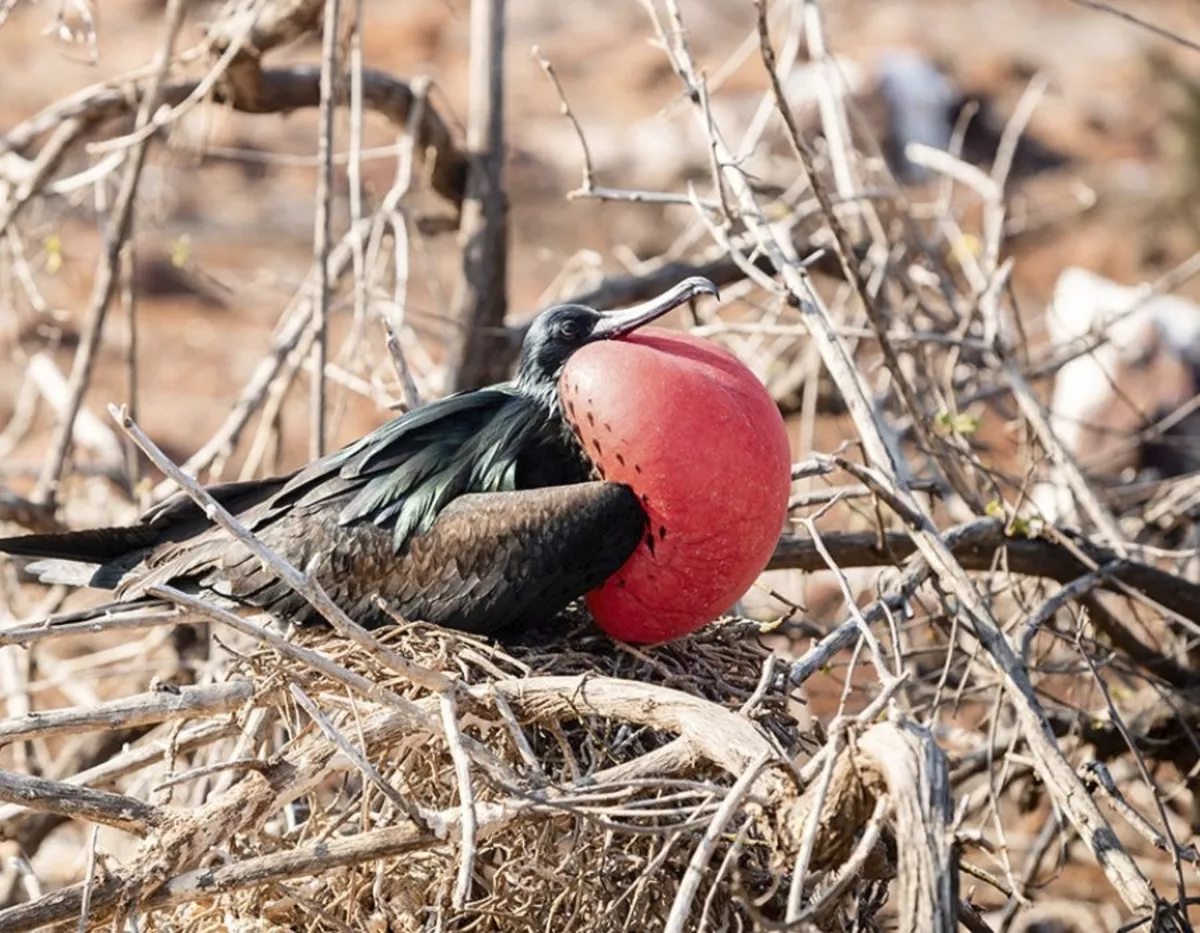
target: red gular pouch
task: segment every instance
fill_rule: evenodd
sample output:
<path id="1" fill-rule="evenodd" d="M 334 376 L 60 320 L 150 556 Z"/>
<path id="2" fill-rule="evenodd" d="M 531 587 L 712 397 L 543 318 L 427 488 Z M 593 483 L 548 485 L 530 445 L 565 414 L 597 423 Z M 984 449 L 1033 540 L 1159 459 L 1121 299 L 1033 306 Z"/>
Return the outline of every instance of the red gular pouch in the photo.
<path id="1" fill-rule="evenodd" d="M 711 342 L 680 333 L 644 327 L 630 336 L 587 344 L 571 356 L 559 380 L 559 391 L 586 450 L 606 480 L 627 484 L 636 493 L 648 517 L 647 534 L 629 559 L 602 587 L 587 594 L 587 604 L 598 624 L 614 638 L 637 643 L 660 642 L 692 632 L 729 609 L 749 588 L 767 564 L 783 527 L 790 493 L 790 451 L 784 424 L 775 404 L 757 377 L 732 354 Z"/>

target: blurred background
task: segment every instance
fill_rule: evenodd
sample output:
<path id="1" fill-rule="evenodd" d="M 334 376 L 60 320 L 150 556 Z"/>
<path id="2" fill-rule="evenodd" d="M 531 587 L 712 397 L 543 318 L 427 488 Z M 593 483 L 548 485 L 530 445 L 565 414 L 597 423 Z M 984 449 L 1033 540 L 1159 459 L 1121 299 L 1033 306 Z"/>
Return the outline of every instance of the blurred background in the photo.
<path id="1" fill-rule="evenodd" d="M 1112 15 L 1065 0 L 842 0 L 825 8 L 828 43 L 865 127 L 874 127 L 885 154 L 898 121 L 918 122 L 932 109 L 978 108 L 963 155 L 988 166 L 998 137 L 1033 78 L 1047 81 L 1014 166 L 1007 251 L 1016 258 L 1013 281 L 1023 314 L 1036 324 L 1061 269 L 1075 263 L 1129 285 L 1153 277 L 1195 251 L 1200 239 L 1200 54 Z M 315 108 L 283 116 L 243 114 L 203 103 L 172 126 L 165 145 L 152 150 L 140 191 L 136 226 L 140 417 L 149 434 L 183 460 L 216 430 L 272 342 L 272 329 L 311 269 L 318 121 Z M 709 159 L 643 7 L 634 1 L 516 0 L 508 4 L 506 182 L 511 203 L 510 316 L 517 320 L 553 299 L 583 291 L 606 275 L 639 271 L 640 264 L 698 239 L 692 207 L 566 199 L 580 184 L 581 150 L 550 83 L 530 52 L 535 44 L 552 64 L 588 140 L 599 186 L 684 192 L 689 181 L 708 191 Z M 10 2 L 0 36 L 0 133 L 83 88 L 146 66 L 162 38 L 162 7 L 151 0 L 47 3 Z M 100 245 L 95 188 L 85 187 L 61 198 L 36 199 L 19 218 L 19 244 L 45 306 L 36 308 L 7 263 L 0 315 L 0 423 L 11 419 L 23 384 L 23 357 L 45 350 L 68 372 Z M 366 0 L 364 63 L 402 78 L 429 75 L 433 103 L 461 142 L 468 104 L 468 3 Z M 682 5 L 698 65 L 709 76 L 714 117 L 730 135 L 749 124 L 766 86 L 749 2 L 685 0 Z M 414 240 L 409 269 L 406 346 L 423 389 L 440 392 L 438 365 L 450 324 L 446 312 L 462 269 L 452 232 Z M 347 376 L 331 385 L 333 444 L 356 437 L 386 416 L 351 377 L 366 378 L 383 395 L 399 396 L 363 363 L 384 360 L 380 330 L 330 355 Z M 129 399 L 123 356 L 127 330 L 118 316 L 105 331 L 85 407 L 104 418 L 103 405 Z M 389 188 L 397 170 L 395 128 L 367 113 L 362 174 L 368 209 Z M 39 466 L 53 421 L 41 405 L 30 430 L 3 458 L 4 478 L 19 490 Z M 292 391 L 281 413 L 286 429 L 268 461 L 281 468 L 304 458 L 307 391 Z M 1156 0 L 1121 6 L 1183 36 L 1200 36 L 1200 7 L 1188 0 Z M 773 123 L 754 155 L 761 184 L 785 189 L 796 181 L 797 168 Z M 345 112 L 338 119 L 334 236 L 348 223 Z M 892 164 L 917 204 L 933 210 L 940 187 L 893 157 Z M 204 26 L 222 12 L 218 4 L 190 3 L 178 48 L 202 42 Z M 805 79 L 803 55 L 787 87 L 803 123 L 816 124 L 812 82 Z M 271 52 L 271 64 L 320 61 L 319 35 Z M 418 183 L 406 204 L 408 216 L 449 210 Z M 343 337 L 352 301 L 344 288 L 334 300 L 335 333 Z M 77 148 L 67 165 L 79 171 L 101 158 Z M 908 102 L 888 101 L 892 85 L 907 88 Z"/>

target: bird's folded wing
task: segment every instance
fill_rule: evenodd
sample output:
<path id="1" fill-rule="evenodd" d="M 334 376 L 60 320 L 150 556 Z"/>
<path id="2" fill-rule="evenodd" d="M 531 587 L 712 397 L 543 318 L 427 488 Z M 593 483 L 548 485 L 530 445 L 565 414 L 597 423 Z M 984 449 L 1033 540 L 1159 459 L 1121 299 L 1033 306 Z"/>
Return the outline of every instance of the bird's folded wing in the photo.
<path id="1" fill-rule="evenodd" d="M 491 388 L 440 399 L 384 425 L 340 451 L 301 469 L 261 508 L 252 527 L 258 529 L 270 524 L 284 514 L 301 516 L 336 507 L 342 526 L 368 521 L 392 531 L 396 552 L 402 551 L 411 535 L 429 529 L 445 504 L 464 493 L 512 490 L 515 486 L 516 464 L 537 422 L 527 416 L 528 400 L 502 388 Z"/>
<path id="2" fill-rule="evenodd" d="M 631 488 L 617 483 L 593 482 L 498 494 L 464 495 L 447 507 L 427 534 L 413 538 L 397 578 L 398 585 L 390 600 L 405 617 L 469 631 L 491 633 L 529 621 L 541 622 L 574 600 L 603 584 L 631 556 L 646 530 L 646 516 Z"/>

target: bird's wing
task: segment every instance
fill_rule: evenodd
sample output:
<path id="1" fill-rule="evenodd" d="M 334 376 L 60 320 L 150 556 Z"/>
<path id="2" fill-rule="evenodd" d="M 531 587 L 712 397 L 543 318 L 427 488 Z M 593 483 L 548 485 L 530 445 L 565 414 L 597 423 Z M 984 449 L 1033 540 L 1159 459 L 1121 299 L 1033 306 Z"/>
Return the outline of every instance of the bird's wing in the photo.
<path id="1" fill-rule="evenodd" d="M 350 616 L 370 628 L 390 623 L 392 617 L 378 606 L 380 598 L 399 617 L 492 636 L 517 630 L 524 636 L 538 630 L 569 603 L 601 585 L 622 567 L 647 531 L 647 518 L 635 494 L 625 485 L 607 482 L 586 483 L 498 493 L 467 493 L 450 502 L 424 534 L 414 536 L 404 554 L 394 555 L 391 533 L 366 521 L 348 528 L 333 542 L 313 530 L 332 526 L 334 517 L 327 513 L 308 521 L 287 514 L 263 534 L 273 548 L 307 571 Z M 186 544 L 179 563 L 132 574 L 122 595 L 128 599 L 144 598 L 155 583 L 173 580 L 183 588 L 238 605 L 261 608 L 299 625 L 319 621 L 319 615 L 240 544 L 210 536 Z"/>
<path id="2" fill-rule="evenodd" d="M 522 396 L 501 386 L 440 399 L 395 419 L 344 448 L 283 477 L 213 485 L 207 490 L 254 531 L 261 533 L 286 516 L 303 522 L 306 516 L 334 508 L 344 526 L 366 520 L 392 530 L 395 549 L 401 551 L 412 534 L 428 529 L 441 507 L 462 493 L 513 489 L 515 465 L 536 420 L 526 417 L 530 403 Z M 0 552 L 46 559 L 47 579 L 67 579 L 110 590 L 134 582 L 126 576 L 143 577 L 148 570 L 160 582 L 208 570 L 226 541 L 188 497 L 179 493 L 147 512 L 137 525 L 0 539 Z M 80 563 L 82 571 L 66 573 L 63 561 Z"/>
<path id="3" fill-rule="evenodd" d="M 443 508 L 460 494 L 514 490 L 518 460 L 544 424 L 529 399 L 502 386 L 453 395 L 426 405 L 388 423 L 345 448 L 298 471 L 257 513 L 251 527 L 258 531 L 285 515 L 297 517 L 336 508 L 342 527 L 366 521 L 392 531 L 395 551 L 402 552 L 411 536 L 427 531 Z"/>
<path id="4" fill-rule="evenodd" d="M 270 478 L 218 483 L 205 486 L 206 491 L 229 512 L 238 515 L 266 500 L 275 493 L 296 474 Z M 207 526 L 209 522 L 202 509 L 185 493 L 181 491 L 170 496 L 148 510 L 139 518 L 140 523 L 161 530 L 181 531 L 186 526 Z"/>
<path id="5" fill-rule="evenodd" d="M 600 586 L 626 562 L 646 532 L 647 518 L 634 492 L 626 485 L 609 482 L 591 482 L 511 492 L 503 495 L 471 494 L 459 497 L 444 510 L 428 532 L 413 539 L 388 600 L 404 618 L 430 622 L 455 629 L 492 634 L 514 626 L 543 623 L 575 599 Z"/>
<path id="6" fill-rule="evenodd" d="M 289 477 L 268 497 L 241 516 L 243 522 L 287 560 L 297 561 L 312 543 L 306 537 L 326 535 L 325 548 L 335 546 L 331 537 L 351 536 L 351 526 L 368 523 L 390 536 L 392 554 L 402 554 L 412 536 L 426 532 L 444 506 L 464 493 L 506 491 L 514 488 L 516 464 L 539 420 L 530 413 L 526 398 L 500 386 L 438 399 L 389 422 L 350 445 L 304 467 Z M 228 539 L 216 528 L 204 533 L 170 542 L 154 550 L 134 572 L 126 574 L 121 592 L 135 592 L 156 583 L 221 575 L 229 563 Z M 331 527 L 330 514 L 337 515 L 337 527 Z"/>

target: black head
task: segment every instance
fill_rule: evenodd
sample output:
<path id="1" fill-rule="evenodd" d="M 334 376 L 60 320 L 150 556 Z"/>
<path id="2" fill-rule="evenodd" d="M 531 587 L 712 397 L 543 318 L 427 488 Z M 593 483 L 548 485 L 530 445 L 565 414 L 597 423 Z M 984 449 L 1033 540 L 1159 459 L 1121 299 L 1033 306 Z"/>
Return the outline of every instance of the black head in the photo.
<path id="1" fill-rule="evenodd" d="M 656 298 L 619 312 L 604 313 L 584 305 L 572 304 L 553 307 L 540 314 L 532 323 L 523 343 L 517 378 L 518 384 L 527 389 L 553 387 L 572 353 L 588 343 L 621 337 L 658 318 L 675 308 L 703 294 L 718 295 L 717 287 L 704 277 L 690 277 Z"/>

